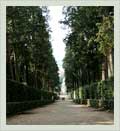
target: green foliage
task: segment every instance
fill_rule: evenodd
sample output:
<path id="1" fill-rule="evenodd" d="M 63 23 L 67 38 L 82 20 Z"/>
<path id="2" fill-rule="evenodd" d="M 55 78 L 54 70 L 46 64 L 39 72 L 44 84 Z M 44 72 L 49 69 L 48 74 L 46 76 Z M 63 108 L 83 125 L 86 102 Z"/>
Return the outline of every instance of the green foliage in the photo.
<path id="1" fill-rule="evenodd" d="M 111 40 L 113 41 L 113 30 L 113 17 L 111 12 L 113 12 L 113 7 L 77 7 L 71 6 L 69 7 L 64 7 L 63 12 L 65 16 L 65 18 L 61 23 L 68 26 L 71 30 L 71 31 L 66 37 L 64 41 L 65 41 L 66 47 L 66 52 L 63 66 L 65 70 L 65 76 L 66 80 L 65 80 L 68 91 L 70 91 L 72 87 L 73 88 L 77 88 L 82 85 L 82 86 L 97 81 L 101 79 L 101 75 L 102 63 L 104 55 L 103 51 L 104 49 L 106 54 L 107 53 L 106 46 L 107 48 L 107 44 L 111 45 Z M 105 41 L 101 41 L 102 37 L 104 37 Z M 108 47 L 113 48 L 113 45 Z"/>
<path id="2" fill-rule="evenodd" d="M 47 104 L 49 104 L 53 102 L 54 101 L 46 100 L 42 100 L 44 101 L 38 100 L 34 100 L 30 101 L 18 102 L 8 102 L 7 105 L 7 115 L 11 115 L 22 112 L 26 110 L 38 107 L 43 106 Z"/>
<path id="3" fill-rule="evenodd" d="M 100 108 L 98 107 L 102 108 L 101 107 L 105 109 L 106 111 L 106 109 L 109 110 L 114 111 L 114 100 L 112 99 L 103 100 L 97 99 L 90 99 L 90 105 L 91 107 Z"/>
<path id="4" fill-rule="evenodd" d="M 96 41 L 99 43 L 99 51 L 105 55 L 105 56 L 108 55 L 109 51 L 114 47 L 114 33 L 113 35 L 114 29 L 114 20 L 113 16 L 109 16 L 107 17 L 103 17 L 103 19 L 102 23 L 97 23 L 97 24 L 99 31 L 96 35 L 97 35 Z"/>
<path id="5" fill-rule="evenodd" d="M 12 80 L 7 80 L 7 93 L 6 91 L 7 99 L 7 115 L 15 114 L 19 112 L 24 111 L 28 109 L 30 109 L 41 106 L 54 102 L 57 98 L 57 94 L 43 90 L 36 88 L 30 87 L 19 82 Z"/>
<path id="6" fill-rule="evenodd" d="M 85 91 L 87 94 L 89 90 L 90 98 L 93 99 L 104 99 L 102 100 L 108 99 L 112 99 L 114 96 L 114 90 L 113 86 L 114 88 L 114 83 L 113 79 L 108 79 L 106 80 L 94 83 L 91 84 L 86 87 L 88 88 L 82 87 L 85 88 L 83 93 L 84 95 Z M 87 96 L 86 98 L 88 99 Z"/>
<path id="7" fill-rule="evenodd" d="M 98 7 L 90 7 L 75 6 L 71 6 L 67 7 L 64 7 L 63 12 L 65 16 L 64 20 L 60 22 L 62 23 L 70 28 L 72 30 L 67 35 L 64 41 L 66 45 L 66 52 L 64 60 L 63 66 L 65 70 L 65 82 L 67 87 L 67 91 L 72 92 L 72 97 L 76 102 L 81 103 L 83 99 L 91 99 L 91 105 L 97 107 L 99 106 L 99 99 L 102 99 L 103 103 L 106 103 L 102 105 L 108 107 L 106 108 L 111 108 L 110 104 L 108 104 L 111 99 L 113 100 L 114 94 L 113 95 L 114 89 L 113 80 L 109 80 L 102 81 L 102 77 L 103 69 L 104 68 L 106 77 L 104 78 L 107 79 L 108 77 L 108 65 L 112 75 L 111 76 L 113 75 L 112 70 L 112 64 L 114 64 L 109 62 L 112 61 L 112 57 L 110 61 L 110 54 L 112 54 L 113 53 L 114 43 L 114 9 L 112 6 L 102 7 L 104 6 Z M 108 56 L 107 58 L 105 57 Z M 103 66 L 104 63 L 104 67 Z"/>
<path id="8" fill-rule="evenodd" d="M 80 104 L 87 104 L 87 100 L 89 99 L 90 101 L 90 106 L 98 108 L 99 107 L 104 107 L 102 108 L 107 109 L 114 110 L 114 87 L 113 89 L 114 85 L 114 81 L 113 77 L 111 78 L 106 80 L 93 83 L 92 83 L 89 85 L 85 85 L 82 89 L 82 98 L 77 98 L 73 101 Z M 85 100 L 86 102 L 84 102 Z"/>
<path id="9" fill-rule="evenodd" d="M 99 100 L 95 99 L 90 99 L 90 106 L 93 107 L 98 108 L 99 106 Z"/>
<path id="10" fill-rule="evenodd" d="M 49 11 L 46 7 L 30 6 L 26 7 L 22 6 L 23 7 L 15 6 L 8 6 L 6 11 L 7 15 L 7 79 L 10 79 L 15 80 L 21 82 L 26 82 L 29 86 L 37 88 L 41 88 L 45 90 L 52 91 L 59 91 L 59 84 L 60 84 L 59 80 L 58 67 L 55 60 L 54 56 L 52 54 L 52 49 L 50 41 L 49 29 L 48 20 L 48 15 Z"/>
<path id="11" fill-rule="evenodd" d="M 7 80 L 7 102 L 20 102 L 29 101 L 38 100 L 45 101 L 49 100 L 51 101 L 55 100 L 53 98 L 57 95 L 55 94 L 54 93 L 39 89 L 31 87 L 28 86 L 18 82 L 11 80 Z"/>
<path id="12" fill-rule="evenodd" d="M 74 102 L 78 104 L 83 104 L 87 105 L 87 99 L 74 99 Z"/>
<path id="13" fill-rule="evenodd" d="M 103 100 L 102 102 L 102 106 L 106 109 L 110 109 L 108 110 L 114 111 L 114 99 L 107 99 L 109 100 Z"/>

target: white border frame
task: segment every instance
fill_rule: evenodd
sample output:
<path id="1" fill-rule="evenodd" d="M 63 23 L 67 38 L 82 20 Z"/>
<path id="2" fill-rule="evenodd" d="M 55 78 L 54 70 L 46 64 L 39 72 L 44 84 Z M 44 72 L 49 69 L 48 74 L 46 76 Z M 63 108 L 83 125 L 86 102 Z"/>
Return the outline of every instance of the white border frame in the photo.
<path id="1" fill-rule="evenodd" d="M 0 3 L 0 50 L 0 130 L 5 131 L 9 130 L 12 131 L 28 130 L 30 131 L 35 130 L 47 131 L 49 130 L 54 131 L 58 130 L 75 131 L 80 131 L 78 130 L 87 131 L 89 130 L 94 131 L 120 131 L 120 1 L 118 0 L 1 0 Z M 37 5 L 50 6 L 62 6 L 60 5 L 71 6 L 114 6 L 114 53 L 114 94 L 115 100 L 114 98 L 115 104 L 114 102 L 115 107 L 114 114 L 114 125 L 6 125 L 6 6 L 39 6 Z"/>

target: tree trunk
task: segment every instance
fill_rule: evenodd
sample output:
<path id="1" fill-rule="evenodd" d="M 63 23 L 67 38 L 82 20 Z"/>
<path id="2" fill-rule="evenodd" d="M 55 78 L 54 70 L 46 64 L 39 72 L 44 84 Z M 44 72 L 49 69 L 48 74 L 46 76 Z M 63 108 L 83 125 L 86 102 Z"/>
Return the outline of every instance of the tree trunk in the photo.
<path id="1" fill-rule="evenodd" d="M 8 64 L 8 68 L 10 71 L 10 79 L 14 79 L 13 67 L 12 64 L 11 51 L 9 40 L 8 35 L 7 33 L 6 40 L 6 47 L 7 51 L 6 60 L 6 64 Z M 8 74 L 8 71 L 7 72 Z"/>
<path id="2" fill-rule="evenodd" d="M 110 50 L 107 58 L 108 62 L 107 60 L 108 64 L 108 77 L 114 76 L 113 75 L 113 54 L 112 50 Z"/>
<path id="3" fill-rule="evenodd" d="M 105 55 L 104 60 L 102 64 L 102 80 L 106 80 L 108 77 L 108 64 L 107 55 L 106 57 Z"/>
<path id="4" fill-rule="evenodd" d="M 14 65 L 15 71 L 15 80 L 19 81 L 18 67 L 17 62 L 16 54 L 17 50 L 17 46 L 16 49 L 14 46 L 13 50 L 13 54 L 14 62 L 15 67 Z M 12 23 L 13 31 L 15 34 L 15 24 L 13 23 L 15 23 L 13 18 Z M 14 40 L 14 42 L 15 42 L 15 41 Z"/>
<path id="5" fill-rule="evenodd" d="M 26 66 L 26 82 L 28 85 L 28 68 L 29 68 L 27 63 Z"/>
<path id="6" fill-rule="evenodd" d="M 15 80 L 19 81 L 19 75 L 18 70 L 17 59 L 14 51 L 13 53 L 14 59 L 14 63 L 15 67 L 14 65 L 15 71 Z"/>
<path id="7" fill-rule="evenodd" d="M 23 69 L 25 70 L 23 70 L 24 74 L 24 76 L 23 81 L 26 82 L 26 67 L 25 64 Z"/>
<path id="8" fill-rule="evenodd" d="M 35 64 L 35 88 L 37 88 L 37 69 Z"/>
<path id="9" fill-rule="evenodd" d="M 45 88 L 45 80 L 43 75 L 42 78 L 42 88 Z"/>

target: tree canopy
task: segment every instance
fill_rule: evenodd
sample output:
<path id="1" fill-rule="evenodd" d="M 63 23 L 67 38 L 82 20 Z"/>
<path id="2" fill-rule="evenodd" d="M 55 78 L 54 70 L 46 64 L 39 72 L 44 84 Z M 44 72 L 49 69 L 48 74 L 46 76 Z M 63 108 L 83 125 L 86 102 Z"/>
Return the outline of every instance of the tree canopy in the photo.
<path id="1" fill-rule="evenodd" d="M 71 29 L 70 33 L 67 35 L 64 41 L 66 45 L 66 54 L 64 60 L 63 66 L 65 70 L 65 80 L 68 91 L 72 90 L 73 89 L 78 88 L 81 86 L 89 84 L 92 82 L 98 81 L 102 79 L 102 64 L 105 59 L 106 56 L 109 55 L 108 51 L 113 49 L 113 40 L 114 42 L 113 33 L 114 28 L 113 25 L 113 7 L 109 6 L 110 7 L 93 7 L 69 6 L 70 7 L 65 7 L 63 8 L 64 20 L 60 22 L 67 26 Z M 107 64 L 110 65 L 108 60 L 110 59 L 107 59 Z"/>
<path id="2" fill-rule="evenodd" d="M 11 6 L 13 7 L 9 6 L 7 8 L 7 79 L 13 79 L 27 84 L 33 87 L 38 88 L 42 88 L 46 90 L 52 91 L 59 90 L 59 80 L 58 67 L 56 63 L 55 59 L 52 53 L 52 49 L 50 40 L 50 36 L 49 31 L 50 31 L 48 23 L 48 15 L 49 11 L 48 11 L 47 7 L 23 7 L 15 6 L 17 7 Z"/>

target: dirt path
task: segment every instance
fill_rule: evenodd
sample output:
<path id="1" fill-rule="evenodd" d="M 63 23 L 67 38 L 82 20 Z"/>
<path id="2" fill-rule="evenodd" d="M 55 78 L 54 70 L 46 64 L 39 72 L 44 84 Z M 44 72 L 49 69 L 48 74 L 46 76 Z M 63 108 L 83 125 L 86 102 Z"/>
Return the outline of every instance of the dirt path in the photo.
<path id="1" fill-rule="evenodd" d="M 113 124 L 114 118 L 114 117 L 113 113 L 111 113 L 103 111 L 96 111 L 96 109 L 88 107 L 84 105 L 79 105 L 75 104 L 69 100 L 65 100 L 67 101 L 58 101 L 53 104 L 38 108 L 26 111 L 22 114 L 17 115 L 7 118 L 7 124 L 14 125 L 51 125 L 86 125 L 91 124 L 89 125 L 98 124 Z"/>

